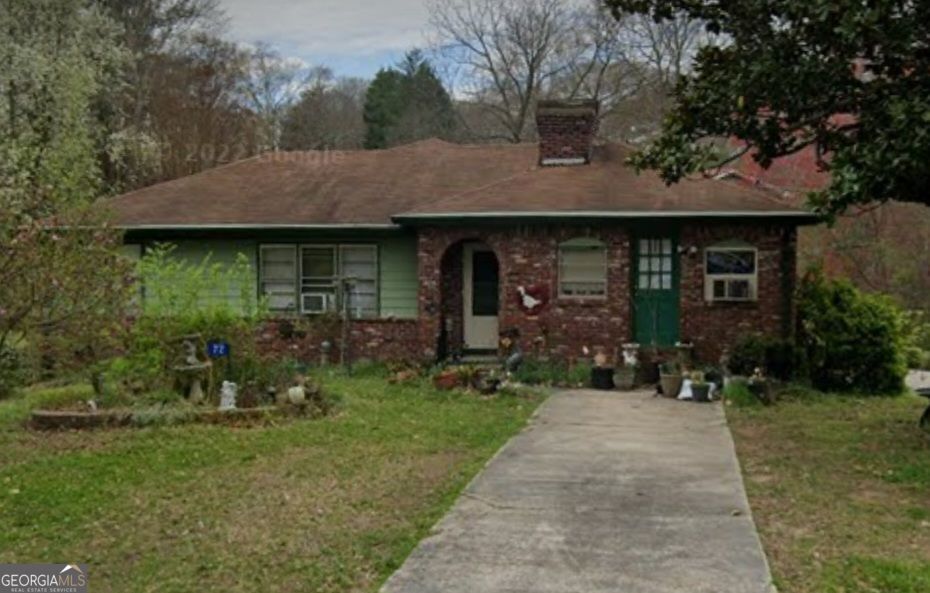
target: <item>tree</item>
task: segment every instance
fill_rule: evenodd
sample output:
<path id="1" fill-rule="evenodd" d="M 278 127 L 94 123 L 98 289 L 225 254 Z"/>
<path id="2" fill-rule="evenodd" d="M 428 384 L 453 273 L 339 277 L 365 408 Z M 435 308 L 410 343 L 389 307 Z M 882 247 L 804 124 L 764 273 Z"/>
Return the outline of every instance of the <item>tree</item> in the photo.
<path id="1" fill-rule="evenodd" d="M 363 116 L 364 103 L 368 82 L 358 78 L 336 78 L 328 68 L 318 67 L 311 72 L 310 81 L 297 103 L 288 111 L 283 126 L 282 147 L 287 150 L 359 149 L 363 147 L 366 131 Z"/>
<path id="2" fill-rule="evenodd" d="M 429 63 L 418 50 L 412 50 L 396 68 L 381 69 L 367 89 L 364 110 L 364 118 L 367 128 L 364 147 L 371 149 L 387 147 L 433 136 L 444 137 L 452 133 L 455 123 L 451 99 Z"/>
<path id="3" fill-rule="evenodd" d="M 256 153 L 260 143 L 260 123 L 256 115 L 242 104 L 241 90 L 248 74 L 248 59 L 246 54 L 234 44 L 206 33 L 198 32 L 176 39 L 170 52 L 159 54 L 153 67 L 153 89 L 149 99 L 149 124 L 160 148 L 160 179 L 171 179 L 195 173 L 217 165 L 248 157 Z"/>
<path id="4" fill-rule="evenodd" d="M 628 10 L 665 22 L 682 14 L 705 23 L 707 32 L 722 35 L 728 43 L 701 47 L 692 74 L 681 78 L 674 93 L 674 105 L 665 122 L 660 138 L 632 158 L 636 167 L 658 169 L 665 180 L 672 183 L 691 173 L 721 167 L 748 152 L 765 168 L 776 158 L 813 147 L 820 167 L 831 174 L 831 185 L 808 196 L 815 210 L 830 218 L 852 207 L 894 200 L 930 204 L 930 132 L 930 53 L 926 52 L 930 4 L 905 0 L 886 0 L 866 3 L 850 0 L 750 0 L 735 2 L 676 0 L 606 0 L 618 17 Z M 746 143 L 737 153 L 722 156 L 707 139 L 738 138 Z"/>
<path id="5" fill-rule="evenodd" d="M 299 97 L 307 82 L 304 64 L 297 60 L 284 58 L 266 43 L 259 43 L 256 48 L 248 52 L 249 65 L 248 74 L 242 86 L 247 105 L 258 115 L 262 124 L 262 135 L 264 147 L 268 149 L 277 150 L 280 146 L 283 122 L 286 113 Z"/>
<path id="6" fill-rule="evenodd" d="M 118 27 L 93 6 L 66 0 L 16 0 L 5 3 L 0 11 L 0 63 L 4 64 L 0 72 L 0 161 L 0 359 L 9 361 L 13 342 L 44 343 L 51 336 L 69 336 L 69 354 L 91 363 L 104 343 L 107 329 L 123 318 L 118 313 L 126 301 L 126 276 L 115 250 L 121 237 L 106 226 L 98 211 L 87 208 L 102 187 L 97 152 L 101 127 L 93 115 L 93 104 L 125 57 L 117 37 Z M 0 391 L 4 390 L 4 377 L 0 375 Z"/>
<path id="7" fill-rule="evenodd" d="M 222 26 L 222 12 L 218 9 L 216 0 L 97 0 L 105 13 L 121 27 L 118 39 L 127 51 L 128 59 L 118 70 L 118 75 L 106 92 L 99 97 L 95 109 L 98 119 L 103 123 L 107 137 L 107 149 L 101 152 L 105 187 L 108 192 L 126 191 L 163 178 L 164 159 L 183 151 L 183 146 L 162 146 L 163 133 L 153 128 L 153 101 L 163 90 L 157 86 L 164 78 L 165 56 L 184 51 L 187 40 L 195 33 L 217 35 Z"/>
<path id="8" fill-rule="evenodd" d="M 530 130 L 535 102 L 545 84 L 566 68 L 565 52 L 577 51 L 577 46 L 572 43 L 572 6 L 562 0 L 429 0 L 430 23 L 436 35 L 435 43 L 440 54 L 463 69 L 465 90 L 472 102 L 480 105 L 493 116 L 503 130 L 502 138 L 515 143 L 522 141 Z"/>

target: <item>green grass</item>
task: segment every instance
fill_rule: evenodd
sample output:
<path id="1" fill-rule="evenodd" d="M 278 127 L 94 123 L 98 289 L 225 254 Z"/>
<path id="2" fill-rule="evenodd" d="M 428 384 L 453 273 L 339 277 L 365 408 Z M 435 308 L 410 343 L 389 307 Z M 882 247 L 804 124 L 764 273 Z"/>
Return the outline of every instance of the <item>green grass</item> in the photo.
<path id="1" fill-rule="evenodd" d="M 917 421 L 927 402 L 913 395 L 894 397 L 863 397 L 828 395 L 796 388 L 783 395 L 777 404 L 769 407 L 736 401 L 726 407 L 754 514 L 779 590 L 795 593 L 914 593 L 930 591 L 930 431 L 918 429 Z"/>
<path id="2" fill-rule="evenodd" d="M 375 591 L 451 504 L 463 486 L 510 436 L 521 430 L 540 398 L 503 396 L 488 399 L 457 392 L 437 392 L 425 383 L 390 385 L 373 373 L 351 378 L 333 374 L 324 379 L 323 387 L 343 399 L 336 415 L 318 420 L 287 420 L 278 425 L 242 429 L 204 425 L 83 432 L 34 433 L 20 426 L 32 406 L 88 396 L 83 388 L 34 389 L 13 400 L 0 402 L 0 555 L 5 562 L 88 562 L 93 591 Z"/>

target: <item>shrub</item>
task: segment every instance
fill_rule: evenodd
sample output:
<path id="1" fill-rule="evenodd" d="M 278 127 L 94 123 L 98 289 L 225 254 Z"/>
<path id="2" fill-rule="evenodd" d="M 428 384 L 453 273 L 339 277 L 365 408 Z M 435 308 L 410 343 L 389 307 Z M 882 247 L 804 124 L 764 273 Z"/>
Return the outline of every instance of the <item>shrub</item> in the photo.
<path id="1" fill-rule="evenodd" d="M 731 351 L 728 366 L 731 372 L 737 375 L 751 376 L 756 368 L 764 369 L 766 375 L 782 380 L 788 380 L 800 374 L 798 370 L 799 363 L 796 346 L 789 340 L 759 336 L 747 336 L 736 342 Z"/>
<path id="2" fill-rule="evenodd" d="M 886 297 L 861 292 L 848 282 L 826 280 L 819 271 L 812 271 L 800 282 L 798 303 L 799 343 L 802 347 L 813 387 L 828 391 L 857 391 L 867 393 L 900 393 L 903 388 L 903 380 L 906 373 L 905 354 L 907 339 L 904 318 L 899 309 Z"/>
<path id="3" fill-rule="evenodd" d="M 908 344 L 906 355 L 909 368 L 922 369 L 930 369 L 930 314 L 924 311 L 911 311 L 906 314 L 906 322 L 909 329 Z"/>
<path id="4" fill-rule="evenodd" d="M 25 381 L 27 370 L 24 363 L 22 354 L 17 350 L 8 346 L 0 346 L 0 399 L 7 397 L 12 394 L 14 390 L 22 385 Z"/>
<path id="5" fill-rule="evenodd" d="M 520 383 L 540 385 L 549 385 L 572 386 L 585 385 L 590 381 L 591 365 L 588 361 L 579 361 L 571 366 L 560 360 L 544 360 L 528 356 L 513 374 L 513 379 Z"/>
<path id="6" fill-rule="evenodd" d="M 172 257 L 174 246 L 158 245 L 146 253 L 139 263 L 137 275 L 145 288 L 145 299 L 130 331 L 125 356 L 112 361 L 109 369 L 112 377 L 137 384 L 142 390 L 169 387 L 175 378 L 171 367 L 177 364 L 181 349 L 179 337 L 198 333 L 203 340 L 221 339 L 229 342 L 233 369 L 240 363 L 246 366 L 257 358 L 255 338 L 259 325 L 265 318 L 265 304 L 257 298 L 254 286 L 254 275 L 246 257 L 240 254 L 235 263 L 228 266 L 212 262 L 209 256 L 196 264 Z"/>

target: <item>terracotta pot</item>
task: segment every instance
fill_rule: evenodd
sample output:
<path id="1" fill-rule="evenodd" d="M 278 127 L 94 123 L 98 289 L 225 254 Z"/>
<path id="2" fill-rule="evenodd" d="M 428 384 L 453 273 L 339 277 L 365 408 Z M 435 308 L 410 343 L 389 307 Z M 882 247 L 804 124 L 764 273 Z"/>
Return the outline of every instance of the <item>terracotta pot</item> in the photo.
<path id="1" fill-rule="evenodd" d="M 683 382 L 683 378 L 681 374 L 670 374 L 660 373 L 660 382 L 662 389 L 662 393 L 664 397 L 675 398 L 679 395 Z"/>
<path id="2" fill-rule="evenodd" d="M 438 389 L 445 390 L 450 390 L 460 386 L 461 382 L 459 374 L 455 372 L 444 372 L 433 376 L 433 385 Z"/>

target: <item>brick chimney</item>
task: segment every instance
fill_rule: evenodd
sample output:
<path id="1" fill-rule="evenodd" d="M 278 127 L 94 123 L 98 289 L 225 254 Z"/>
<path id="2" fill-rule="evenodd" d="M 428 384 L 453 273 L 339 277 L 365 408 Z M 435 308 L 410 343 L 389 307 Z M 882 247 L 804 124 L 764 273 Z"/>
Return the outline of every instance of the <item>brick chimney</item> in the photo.
<path id="1" fill-rule="evenodd" d="M 543 166 L 561 166 L 586 164 L 590 162 L 591 147 L 597 128 L 598 101 L 594 100 L 584 101 L 569 101 L 548 100 L 537 102 L 536 119 L 539 141 L 539 163 Z"/>

